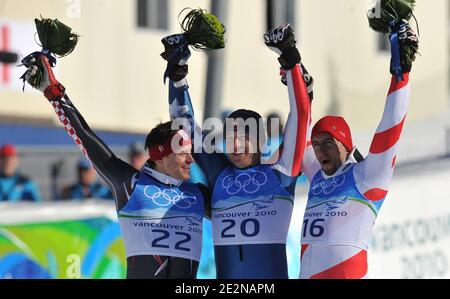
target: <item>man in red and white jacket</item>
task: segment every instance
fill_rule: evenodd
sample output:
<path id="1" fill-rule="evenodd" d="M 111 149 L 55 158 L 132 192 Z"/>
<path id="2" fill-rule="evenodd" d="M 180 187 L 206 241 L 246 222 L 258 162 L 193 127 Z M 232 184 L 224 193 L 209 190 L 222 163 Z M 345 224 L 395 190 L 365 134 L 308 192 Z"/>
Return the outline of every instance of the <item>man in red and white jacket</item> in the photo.
<path id="1" fill-rule="evenodd" d="M 301 244 L 301 263 L 300 278 L 324 278 L 355 279 L 368 277 L 367 253 L 374 223 L 385 198 L 393 175 L 399 139 L 406 116 L 410 96 L 409 73 L 412 65 L 402 58 L 401 65 L 403 72 L 403 80 L 399 80 L 394 74 L 394 69 L 391 64 L 392 80 L 388 94 L 382 119 L 376 131 L 367 157 L 363 159 L 354 147 L 349 126 L 341 116 L 326 116 L 318 121 L 309 132 L 311 138 L 305 151 L 302 168 L 310 183 L 310 188 L 303 222 Z M 417 37 L 407 23 L 403 23 L 399 33 L 400 57 L 404 58 L 405 45 L 418 45 Z"/>

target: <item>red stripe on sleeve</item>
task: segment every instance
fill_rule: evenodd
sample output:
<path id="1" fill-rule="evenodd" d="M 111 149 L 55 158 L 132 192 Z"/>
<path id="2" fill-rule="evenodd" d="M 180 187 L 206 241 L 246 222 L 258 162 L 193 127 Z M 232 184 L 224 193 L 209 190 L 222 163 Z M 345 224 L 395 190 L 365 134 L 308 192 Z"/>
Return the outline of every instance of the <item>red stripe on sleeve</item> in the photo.
<path id="1" fill-rule="evenodd" d="M 291 71 L 293 84 L 294 93 L 296 102 L 297 112 L 297 126 L 296 147 L 294 157 L 292 163 L 292 175 L 298 175 L 301 170 L 301 165 L 303 158 L 304 152 L 306 145 L 306 138 L 308 126 L 310 104 L 309 97 L 306 86 L 301 73 L 298 63 Z"/>
<path id="2" fill-rule="evenodd" d="M 377 201 L 385 198 L 387 194 L 388 191 L 386 190 L 381 189 L 377 188 L 373 188 L 367 191 L 363 194 L 366 199 L 373 201 Z"/>
<path id="3" fill-rule="evenodd" d="M 394 75 L 392 76 L 390 88 L 388 94 L 389 95 L 402 88 L 406 86 L 409 82 L 409 73 L 404 73 L 403 75 L 404 79 L 403 81 L 399 81 L 399 83 Z"/>
<path id="4" fill-rule="evenodd" d="M 380 133 L 376 133 L 373 139 L 370 149 L 370 153 L 375 154 L 382 153 L 389 149 L 396 144 L 400 137 L 400 136 L 406 116 L 405 116 L 401 122 L 393 127 L 385 131 Z"/>
<path id="5" fill-rule="evenodd" d="M 392 162 L 392 166 L 390 167 L 394 168 L 397 156 L 395 155 L 393 158 Z"/>
<path id="6" fill-rule="evenodd" d="M 310 244 L 302 244 L 301 247 L 301 259 L 302 259 L 305 252 L 309 245 Z"/>
<path id="7" fill-rule="evenodd" d="M 363 278 L 366 274 L 368 270 L 367 259 L 367 253 L 365 250 L 361 250 L 359 253 L 337 265 L 324 271 L 314 275 L 310 278 L 315 279 L 358 279 Z"/>
<path id="8" fill-rule="evenodd" d="M 157 262 L 160 266 L 163 264 L 161 257 L 157 255 L 153 255 L 153 256 Z"/>

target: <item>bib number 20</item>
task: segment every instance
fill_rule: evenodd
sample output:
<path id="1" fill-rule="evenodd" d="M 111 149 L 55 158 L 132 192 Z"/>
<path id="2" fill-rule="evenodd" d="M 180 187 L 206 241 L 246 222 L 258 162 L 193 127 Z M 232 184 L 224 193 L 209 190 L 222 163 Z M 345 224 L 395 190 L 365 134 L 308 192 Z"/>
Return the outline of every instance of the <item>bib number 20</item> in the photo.
<path id="1" fill-rule="evenodd" d="M 316 219 L 315 219 L 309 223 L 309 219 L 305 219 L 303 223 L 303 237 L 306 237 L 308 231 L 312 237 L 318 237 L 322 236 L 324 232 L 324 228 L 322 224 L 325 220 L 326 219 L 320 218 Z"/>
<path id="2" fill-rule="evenodd" d="M 258 220 L 253 218 L 243 220 L 240 224 L 240 232 L 243 236 L 248 237 L 253 237 L 259 234 L 260 228 L 260 224 Z M 221 235 L 222 238 L 232 238 L 236 237 L 236 234 L 230 233 L 228 232 L 237 225 L 236 221 L 232 219 L 226 219 L 221 222 L 227 226 L 222 230 Z"/>

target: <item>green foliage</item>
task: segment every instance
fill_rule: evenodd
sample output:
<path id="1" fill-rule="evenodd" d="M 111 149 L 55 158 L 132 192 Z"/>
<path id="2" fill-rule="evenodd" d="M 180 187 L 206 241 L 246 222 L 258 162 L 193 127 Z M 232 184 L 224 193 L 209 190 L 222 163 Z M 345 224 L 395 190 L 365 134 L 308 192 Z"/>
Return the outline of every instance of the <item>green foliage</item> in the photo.
<path id="1" fill-rule="evenodd" d="M 58 20 L 56 19 L 45 19 L 41 17 L 41 19 L 35 19 L 35 22 L 39 39 L 43 48 L 48 50 L 51 53 L 61 57 L 67 56 L 69 54 L 74 50 L 77 44 L 79 37 L 79 35 L 75 33 L 72 33 L 72 29 Z"/>
<path id="2" fill-rule="evenodd" d="M 385 33 L 389 33 L 389 24 L 393 21 L 397 22 L 403 19 L 408 21 L 411 17 L 415 4 L 415 0 L 377 0 L 377 5 L 371 8 L 367 13 L 369 21 L 369 26 L 373 29 L 378 32 Z M 378 6 L 381 11 L 377 12 L 376 10 Z"/>
<path id="3" fill-rule="evenodd" d="M 367 13 L 370 27 L 375 31 L 386 34 L 391 32 L 390 23 L 394 21 L 396 29 L 392 30 L 398 30 L 398 26 L 402 20 L 409 21 L 413 15 L 413 11 L 415 4 L 415 0 L 378 0 L 374 7 L 370 9 Z M 410 66 L 415 59 L 418 52 L 418 43 L 407 42 L 401 46 L 401 65 Z M 377 11 L 378 8 L 381 11 Z"/>
<path id="4" fill-rule="evenodd" d="M 79 38 L 78 34 L 72 32 L 71 28 L 56 19 L 50 19 L 41 17 L 41 19 L 35 19 L 35 23 L 40 43 L 40 45 L 43 49 L 42 53 L 47 56 L 52 66 L 56 63 L 56 59 L 52 56 L 62 57 L 66 56 L 73 52 L 77 44 Z M 37 68 L 36 73 L 30 78 L 29 82 L 31 86 L 38 88 L 41 84 L 44 72 L 44 68 L 41 61 L 38 59 L 33 63 Z M 24 81 L 25 74 L 21 77 Z"/>
<path id="5" fill-rule="evenodd" d="M 182 20 L 181 25 L 184 37 L 189 45 L 198 50 L 203 50 L 220 49 L 225 47 L 225 42 L 224 37 L 226 30 L 224 26 L 216 16 L 203 9 L 193 9 L 185 8 L 180 14 L 184 12 L 186 9 L 190 10 Z"/>

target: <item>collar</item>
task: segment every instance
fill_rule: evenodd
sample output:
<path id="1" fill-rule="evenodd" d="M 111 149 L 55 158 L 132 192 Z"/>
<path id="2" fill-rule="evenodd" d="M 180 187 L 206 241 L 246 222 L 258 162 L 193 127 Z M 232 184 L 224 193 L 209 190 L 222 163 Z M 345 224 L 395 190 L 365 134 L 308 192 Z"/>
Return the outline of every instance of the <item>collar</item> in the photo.
<path id="1" fill-rule="evenodd" d="M 258 162 L 255 164 L 253 164 L 249 166 L 243 168 L 239 168 L 235 166 L 235 165 L 231 163 L 231 161 L 229 162 L 232 164 L 232 168 L 238 171 L 242 171 L 254 168 L 260 166 L 261 164 L 262 163 Z"/>
<path id="2" fill-rule="evenodd" d="M 14 174 L 10 176 L 6 176 L 4 173 L 0 173 L 0 178 L 5 179 L 17 179 L 19 177 L 19 173 L 17 172 L 15 173 Z"/>
<path id="3" fill-rule="evenodd" d="M 160 172 L 152 168 L 147 164 L 146 164 L 142 167 L 141 171 L 155 179 L 160 182 L 166 185 L 174 185 L 179 186 L 184 181 L 179 180 L 175 178 Z"/>
<path id="4" fill-rule="evenodd" d="M 348 156 L 347 160 L 340 166 L 336 172 L 331 175 L 327 175 L 322 169 L 321 172 L 322 176 L 324 179 L 328 179 L 339 175 L 346 172 L 349 168 L 350 170 L 350 165 L 357 163 L 356 159 L 354 156 L 356 149 L 356 147 L 355 146 Z"/>

